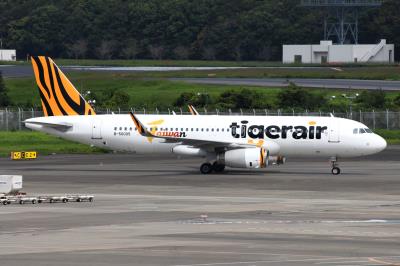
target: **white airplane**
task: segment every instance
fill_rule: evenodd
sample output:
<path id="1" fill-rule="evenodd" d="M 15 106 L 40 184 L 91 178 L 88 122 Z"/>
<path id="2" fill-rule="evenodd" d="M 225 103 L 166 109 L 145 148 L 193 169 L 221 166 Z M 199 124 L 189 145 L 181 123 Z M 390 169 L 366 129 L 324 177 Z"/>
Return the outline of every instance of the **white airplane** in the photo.
<path id="1" fill-rule="evenodd" d="M 359 122 L 347 119 L 332 117 L 294 116 L 233 116 L 211 115 L 146 115 L 124 114 L 96 115 L 93 109 L 78 92 L 73 85 L 49 57 L 32 57 L 32 62 L 45 116 L 25 120 L 26 127 L 70 140 L 110 150 L 155 154 L 196 156 L 204 158 L 204 163 L 200 167 L 201 173 L 222 172 L 226 166 L 234 168 L 264 168 L 271 164 L 284 164 L 286 156 L 330 158 L 332 174 L 337 175 L 341 172 L 337 162 L 338 158 L 356 157 L 378 153 L 386 148 L 386 141 Z"/>

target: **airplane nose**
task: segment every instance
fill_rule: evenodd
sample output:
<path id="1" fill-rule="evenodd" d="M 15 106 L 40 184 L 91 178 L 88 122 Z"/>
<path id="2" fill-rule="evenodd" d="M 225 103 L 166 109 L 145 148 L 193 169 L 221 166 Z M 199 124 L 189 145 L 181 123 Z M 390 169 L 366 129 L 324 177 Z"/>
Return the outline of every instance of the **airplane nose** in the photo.
<path id="1" fill-rule="evenodd" d="M 387 147 L 387 143 L 385 139 L 378 135 L 377 134 L 374 141 L 374 145 L 373 145 L 377 153 L 378 152 L 382 151 Z"/>

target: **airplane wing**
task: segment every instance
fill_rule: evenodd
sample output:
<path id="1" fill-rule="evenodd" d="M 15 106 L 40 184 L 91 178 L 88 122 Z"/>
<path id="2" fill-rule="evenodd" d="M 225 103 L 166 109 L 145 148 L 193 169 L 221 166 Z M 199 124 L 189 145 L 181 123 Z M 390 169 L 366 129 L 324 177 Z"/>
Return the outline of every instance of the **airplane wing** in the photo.
<path id="1" fill-rule="evenodd" d="M 208 140 L 202 139 L 195 139 L 184 137 L 177 137 L 169 136 L 155 135 L 151 132 L 146 129 L 146 128 L 131 111 L 130 115 L 138 131 L 142 136 L 156 138 L 160 139 L 164 139 L 165 142 L 174 143 L 193 146 L 197 147 L 218 149 L 221 148 L 233 149 L 248 148 L 252 148 L 256 147 L 258 143 L 245 144 L 241 143 L 237 143 L 225 141 L 215 141 L 207 139 Z M 278 145 L 275 142 L 274 145 Z"/>

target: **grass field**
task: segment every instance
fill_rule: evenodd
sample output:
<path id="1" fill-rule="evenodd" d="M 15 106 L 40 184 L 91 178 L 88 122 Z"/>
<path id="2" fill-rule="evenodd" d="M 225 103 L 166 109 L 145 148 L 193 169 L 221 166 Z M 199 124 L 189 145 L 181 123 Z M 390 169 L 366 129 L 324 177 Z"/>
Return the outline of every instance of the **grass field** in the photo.
<path id="1" fill-rule="evenodd" d="M 393 130 L 381 129 L 377 129 L 376 128 L 375 133 L 381 136 L 387 140 L 388 144 L 393 144 L 400 145 L 400 130 Z"/>
<path id="2" fill-rule="evenodd" d="M 243 88 L 251 89 L 259 93 L 266 105 L 274 107 L 278 93 L 283 89 L 281 88 L 270 88 L 241 86 L 225 85 L 227 86 L 217 85 L 191 84 L 183 82 L 173 82 L 161 78 L 149 79 L 141 74 L 111 73 L 93 72 L 69 72 L 68 76 L 77 88 L 82 92 L 89 90 L 95 94 L 100 95 L 107 91 L 112 91 L 121 90 L 129 94 L 130 98 L 129 105 L 136 108 L 142 108 L 140 107 L 166 109 L 172 107 L 174 102 L 182 92 L 206 93 L 214 97 L 227 90 L 240 90 Z M 27 106 L 34 105 L 40 107 L 40 103 L 39 96 L 35 80 L 33 78 L 9 78 L 4 80 L 9 90 L 9 95 L 15 104 L 21 106 Z M 340 95 L 346 90 L 310 89 L 312 91 L 318 93 L 322 93 L 328 97 L 335 95 Z M 393 98 L 397 96 L 399 92 L 387 92 L 388 98 Z M 347 105 L 347 100 L 338 97 L 335 101 L 338 105 L 342 101 Z"/>
<path id="3" fill-rule="evenodd" d="M 12 151 L 37 151 L 39 155 L 58 154 L 72 154 L 101 153 L 107 151 L 96 148 L 92 148 L 89 146 L 68 141 L 39 132 L 26 131 L 10 132 L 0 131 L 0 139 L 2 140 L 0 143 L 0 157 L 8 157 Z M 376 130 L 375 132 L 385 138 L 389 144 L 395 144 L 400 145 L 400 130 L 385 130 Z"/>
<path id="4" fill-rule="evenodd" d="M 69 73 L 70 79 L 81 92 L 90 90 L 94 94 L 100 95 L 106 91 L 112 91 L 121 90 L 129 94 L 130 98 L 129 106 L 139 108 L 145 106 L 148 108 L 156 108 L 171 107 L 180 94 L 183 92 L 206 93 L 212 96 L 218 95 L 222 92 L 230 89 L 239 90 L 243 87 L 237 86 L 228 86 L 210 85 L 190 84 L 182 82 L 173 82 L 166 80 L 148 80 L 134 76 L 136 75 L 117 74 L 90 72 L 82 73 Z M 35 82 L 33 78 L 21 78 L 13 79 L 5 79 L 6 86 L 9 88 L 9 95 L 12 101 L 17 105 L 24 105 L 32 103 L 36 106 L 40 107 L 40 100 L 38 90 Z M 280 89 L 266 89 L 258 87 L 252 88 L 265 96 L 267 102 L 273 100 Z"/>
<path id="5" fill-rule="evenodd" d="M 400 80 L 400 67 L 388 66 L 378 66 L 374 67 L 355 67 L 333 68 L 329 67 L 315 68 L 258 68 L 236 69 L 197 71 L 155 72 L 148 74 L 148 77 L 166 78 L 169 77 L 184 77 L 189 78 L 193 77 L 200 78 L 204 77 L 225 78 L 308 78 L 331 79 L 351 79 L 374 80 Z"/>
<path id="6" fill-rule="evenodd" d="M 91 148 L 90 146 L 72 142 L 61 139 L 57 137 L 51 136 L 40 132 L 22 131 L 10 132 L 0 131 L 0 156 L 5 157 L 10 156 L 10 152 L 15 151 L 36 151 L 41 155 L 46 155 L 55 153 L 58 154 L 83 153 L 97 153 L 104 152 L 103 150 L 96 148 Z"/>

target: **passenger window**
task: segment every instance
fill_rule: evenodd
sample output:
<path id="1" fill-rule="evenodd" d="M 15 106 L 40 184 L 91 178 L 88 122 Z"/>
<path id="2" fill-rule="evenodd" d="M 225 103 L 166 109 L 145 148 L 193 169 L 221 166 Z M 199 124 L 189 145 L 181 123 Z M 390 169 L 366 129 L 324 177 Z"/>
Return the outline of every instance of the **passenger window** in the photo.
<path id="1" fill-rule="evenodd" d="M 114 127 L 115 132 L 117 129 L 117 127 Z"/>
<path id="2" fill-rule="evenodd" d="M 122 130 L 122 127 L 120 127 L 119 130 Z"/>
<path id="3" fill-rule="evenodd" d="M 224 132 L 224 128 L 222 128 L 221 131 Z"/>
<path id="4" fill-rule="evenodd" d="M 187 129 L 186 127 L 186 131 L 189 131 L 188 127 Z"/>
<path id="5" fill-rule="evenodd" d="M 219 128 L 217 128 L 216 131 L 219 132 Z"/>
<path id="6" fill-rule="evenodd" d="M 204 128 L 201 128 L 202 133 L 204 130 Z"/>
<path id="7" fill-rule="evenodd" d="M 127 127 L 125 127 L 124 130 L 127 131 Z"/>
<path id="8" fill-rule="evenodd" d="M 132 131 L 132 127 L 130 127 L 130 131 Z"/>
<path id="9" fill-rule="evenodd" d="M 173 128 L 171 128 L 170 131 L 173 131 Z"/>
<path id="10" fill-rule="evenodd" d="M 214 128 L 212 128 L 211 131 L 214 132 Z"/>
<path id="11" fill-rule="evenodd" d="M 176 130 L 177 131 L 179 131 L 177 127 Z"/>
<path id="12" fill-rule="evenodd" d="M 181 130 L 182 131 L 184 131 L 182 127 Z"/>
<path id="13" fill-rule="evenodd" d="M 196 131 L 199 131 L 199 128 L 196 128 Z"/>
<path id="14" fill-rule="evenodd" d="M 353 134 L 358 134 L 358 129 L 356 128 L 354 129 L 353 130 Z"/>
<path id="15" fill-rule="evenodd" d="M 208 133 L 209 129 L 209 128 L 207 128 L 206 130 Z"/>
<path id="16" fill-rule="evenodd" d="M 359 129 L 360 134 L 363 134 L 367 132 L 362 128 Z"/>

